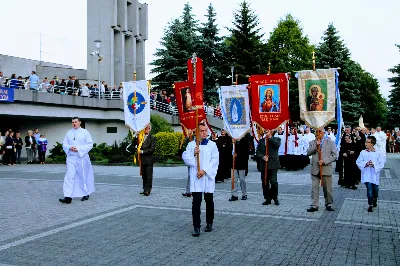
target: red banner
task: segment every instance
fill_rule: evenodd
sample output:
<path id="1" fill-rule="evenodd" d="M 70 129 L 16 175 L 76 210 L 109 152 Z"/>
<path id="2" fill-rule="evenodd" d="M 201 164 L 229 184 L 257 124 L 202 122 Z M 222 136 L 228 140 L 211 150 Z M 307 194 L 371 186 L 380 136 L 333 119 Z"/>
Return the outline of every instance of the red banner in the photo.
<path id="1" fill-rule="evenodd" d="M 198 106 L 195 99 L 196 91 L 192 89 L 188 81 L 184 81 L 182 82 L 175 82 L 174 84 L 176 99 L 179 115 L 181 125 L 188 130 L 196 130 L 196 114 L 195 107 Z M 206 118 L 205 116 L 204 107 L 202 103 L 198 110 L 198 121 L 200 122 Z M 202 91 L 201 93 L 201 101 L 202 99 Z"/>
<path id="2" fill-rule="evenodd" d="M 249 79 L 250 85 L 251 107 L 252 121 L 256 123 L 261 127 L 265 129 L 275 129 L 285 121 L 289 119 L 289 98 L 288 77 L 286 73 L 277 73 L 279 74 L 263 75 L 252 75 Z"/>

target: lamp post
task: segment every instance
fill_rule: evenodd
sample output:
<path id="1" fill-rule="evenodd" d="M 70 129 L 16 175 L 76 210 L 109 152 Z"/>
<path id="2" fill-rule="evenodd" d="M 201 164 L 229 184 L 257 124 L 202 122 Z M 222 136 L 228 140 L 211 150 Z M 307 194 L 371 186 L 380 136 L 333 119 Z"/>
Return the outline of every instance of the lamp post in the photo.
<path id="1" fill-rule="evenodd" d="M 100 55 L 100 51 L 101 41 L 100 40 L 96 40 L 94 41 L 96 46 L 98 59 L 98 85 L 99 95 L 99 99 L 101 99 L 101 89 L 100 72 L 100 59 L 101 59 Z"/>
<path id="2" fill-rule="evenodd" d="M 231 84 L 234 84 L 234 66 L 229 67 L 231 68 Z"/>

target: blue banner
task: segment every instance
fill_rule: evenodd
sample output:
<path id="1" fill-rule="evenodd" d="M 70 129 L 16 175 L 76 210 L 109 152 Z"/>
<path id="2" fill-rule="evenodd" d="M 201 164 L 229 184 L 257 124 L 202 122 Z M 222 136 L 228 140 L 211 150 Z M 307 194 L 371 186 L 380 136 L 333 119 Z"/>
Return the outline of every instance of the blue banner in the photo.
<path id="1" fill-rule="evenodd" d="M 0 102 L 14 102 L 14 90 L 15 89 L 11 88 L 0 87 Z"/>
<path id="2" fill-rule="evenodd" d="M 336 114 L 336 119 L 338 123 L 338 127 L 335 144 L 338 151 L 340 150 L 341 138 L 341 132 L 344 125 L 342 114 L 341 101 L 340 97 L 339 84 L 339 79 L 338 81 L 339 74 L 337 70 L 336 70 L 335 76 L 336 74 L 336 97 L 337 101 L 336 108 L 337 113 Z"/>

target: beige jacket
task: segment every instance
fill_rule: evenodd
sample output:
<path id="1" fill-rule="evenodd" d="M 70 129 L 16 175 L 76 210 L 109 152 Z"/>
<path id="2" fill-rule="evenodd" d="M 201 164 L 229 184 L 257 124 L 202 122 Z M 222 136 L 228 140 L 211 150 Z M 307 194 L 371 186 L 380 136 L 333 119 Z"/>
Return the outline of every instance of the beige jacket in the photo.
<path id="1" fill-rule="evenodd" d="M 332 176 L 332 162 L 334 162 L 337 158 L 337 150 L 333 141 L 329 138 L 325 138 L 323 142 L 321 150 L 322 152 L 322 160 L 324 161 L 324 165 L 322 167 L 322 175 Z M 317 149 L 317 140 L 314 140 L 310 142 L 309 147 L 307 151 L 308 156 L 312 155 L 311 166 L 311 174 L 314 175 L 318 175 L 320 170 L 319 165 L 319 155 Z"/>

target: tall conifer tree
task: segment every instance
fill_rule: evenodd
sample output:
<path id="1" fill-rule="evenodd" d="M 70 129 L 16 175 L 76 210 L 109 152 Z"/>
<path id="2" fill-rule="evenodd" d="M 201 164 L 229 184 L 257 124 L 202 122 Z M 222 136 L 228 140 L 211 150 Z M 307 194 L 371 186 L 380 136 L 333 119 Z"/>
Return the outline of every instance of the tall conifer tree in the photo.
<path id="1" fill-rule="evenodd" d="M 400 64 L 399 64 L 388 70 L 395 75 L 395 76 L 388 79 L 388 81 L 393 84 L 391 85 L 392 89 L 390 92 L 388 103 L 388 108 L 389 110 L 387 119 L 388 121 L 388 126 L 392 128 L 400 126 Z M 396 45 L 397 46 L 400 50 L 400 45 Z"/>

